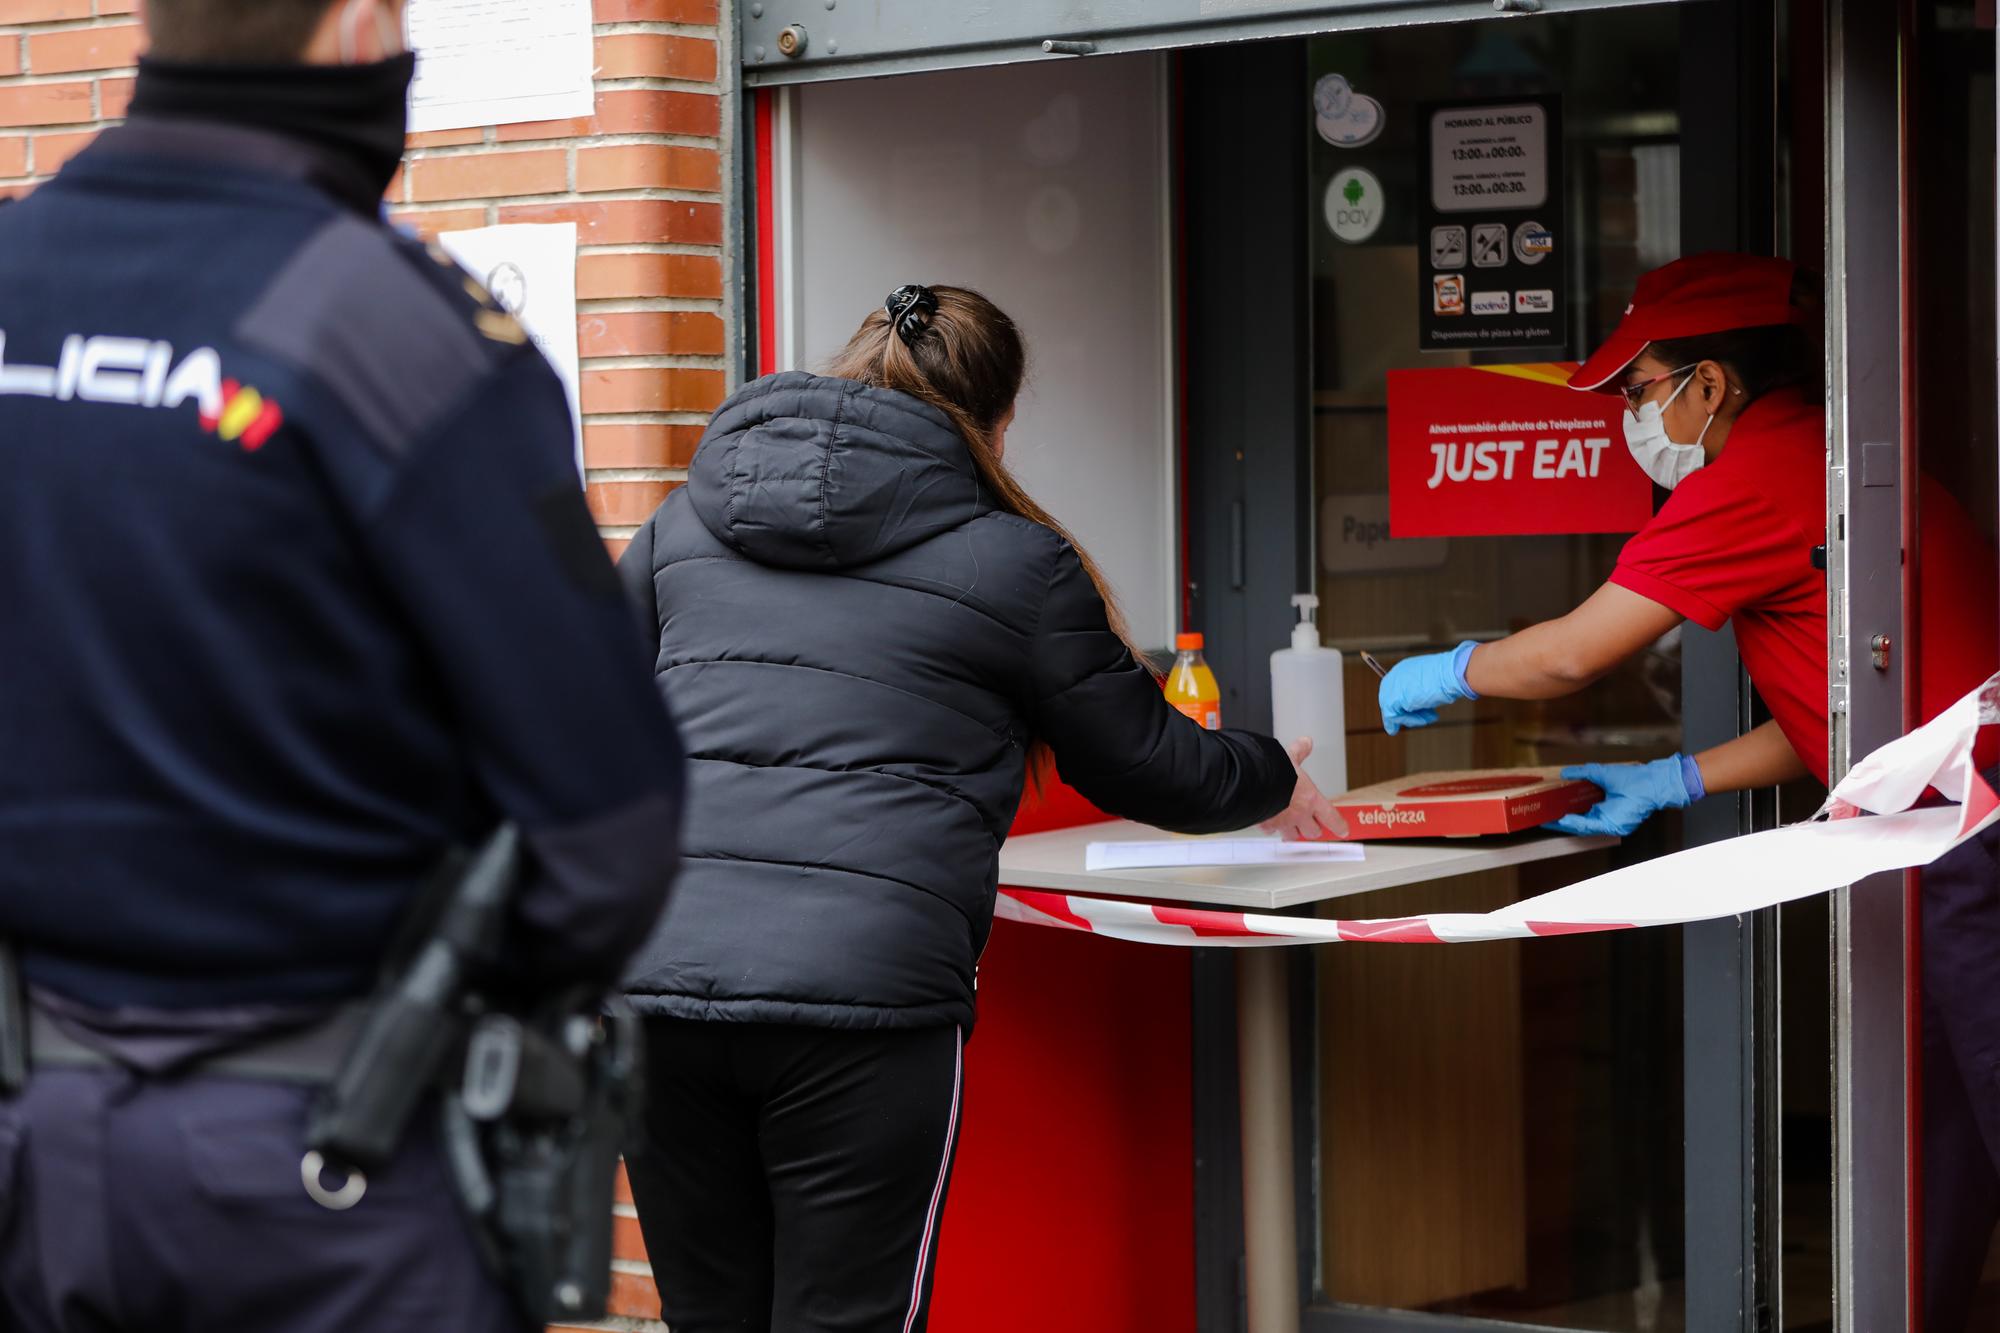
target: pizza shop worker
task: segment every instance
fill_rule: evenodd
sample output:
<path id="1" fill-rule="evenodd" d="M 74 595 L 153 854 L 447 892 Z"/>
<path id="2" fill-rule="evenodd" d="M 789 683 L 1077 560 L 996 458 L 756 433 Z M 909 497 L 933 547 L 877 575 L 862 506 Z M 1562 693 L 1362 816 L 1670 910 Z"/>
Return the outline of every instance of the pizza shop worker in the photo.
<path id="1" fill-rule="evenodd" d="M 1821 404 L 1817 300 L 1791 262 L 1732 253 L 1685 257 L 1643 276 L 1614 335 L 1570 379 L 1574 389 L 1624 394 L 1626 441 L 1643 470 L 1672 493 L 1650 523 L 1626 544 L 1607 583 L 1571 613 L 1503 639 L 1405 660 L 1384 678 L 1378 694 L 1387 731 L 1430 724 L 1448 704 L 1487 695 L 1527 700 L 1566 696 L 1589 686 L 1686 619 L 1713 631 L 1733 622 L 1743 664 L 1774 718 L 1747 734 L 1702 752 L 1637 764 L 1589 764 L 1564 771 L 1605 788 L 1597 808 L 1554 825 L 1568 832 L 1628 834 L 1659 809 L 1684 807 L 1706 795 L 1828 775 L 1826 584 L 1813 552 L 1825 543 L 1825 412 Z M 2000 897 L 1991 833 L 1924 871 L 1927 1328 L 1943 1333 L 1962 1328 L 2000 1207 Z M 1921 712 L 1927 721 L 1987 678 L 2000 651 L 2000 601 L 1993 550 L 1949 491 L 1923 476 L 1917 496 L 1924 553 L 1919 566 Z"/>
<path id="2" fill-rule="evenodd" d="M 518 326 L 459 270 L 381 224 L 379 202 L 400 161 L 413 58 L 403 47 L 402 0 L 152 0 L 130 114 L 0 219 L 0 856 L 0 942 L 19 958 L 31 1003 L 26 1080 L 0 1093 L 0 1325 L 16 1333 L 77 1330 L 524 1331 L 529 1324 L 492 1274 L 449 1182 L 435 1114 L 419 1108 L 400 1150 L 347 1212 L 309 1198 L 301 1161 L 314 1066 L 331 1075 L 353 1003 L 364 999 L 439 860 L 511 819 L 538 867 L 518 896 L 514 956 L 530 985 L 609 984 L 662 909 L 676 858 L 682 750 L 574 473 L 570 417 L 561 385 Z"/>

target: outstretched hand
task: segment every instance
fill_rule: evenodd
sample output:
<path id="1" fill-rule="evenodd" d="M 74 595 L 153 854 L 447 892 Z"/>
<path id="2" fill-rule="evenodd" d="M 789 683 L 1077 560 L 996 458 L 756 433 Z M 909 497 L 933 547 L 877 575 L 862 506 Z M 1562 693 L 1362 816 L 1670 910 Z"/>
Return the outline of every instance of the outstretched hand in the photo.
<path id="1" fill-rule="evenodd" d="M 1454 650 L 1407 658 L 1388 671 L 1378 687 L 1378 701 L 1385 731 L 1392 736 L 1403 730 L 1429 726 L 1438 720 L 1437 710 L 1455 702 L 1478 698 L 1464 677 L 1475 643 L 1469 640 Z"/>
<path id="2" fill-rule="evenodd" d="M 1287 841 L 1316 841 L 1348 838 L 1349 827 L 1330 801 L 1303 770 L 1302 765 L 1313 749 L 1311 738 L 1300 738 L 1288 748 L 1297 774 L 1297 781 L 1290 804 L 1281 812 L 1260 826 L 1265 832 L 1276 832 Z"/>
<path id="3" fill-rule="evenodd" d="M 1658 810 L 1685 808 L 1697 797 L 1688 787 L 1682 758 L 1678 755 L 1644 764 L 1588 764 L 1563 768 L 1561 777 L 1588 781 L 1603 789 L 1605 798 L 1585 814 L 1571 814 L 1543 827 L 1554 831 L 1577 835 L 1628 836 Z"/>

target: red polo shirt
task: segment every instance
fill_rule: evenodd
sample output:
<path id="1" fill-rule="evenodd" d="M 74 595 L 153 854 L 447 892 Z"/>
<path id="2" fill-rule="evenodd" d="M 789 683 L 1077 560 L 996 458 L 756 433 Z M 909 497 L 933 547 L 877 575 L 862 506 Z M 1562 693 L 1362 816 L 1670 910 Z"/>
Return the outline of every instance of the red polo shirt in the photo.
<path id="1" fill-rule="evenodd" d="M 1827 643 L 1825 574 L 1812 565 L 1812 549 L 1825 543 L 1825 413 L 1794 390 L 1778 390 L 1757 400 L 1735 421 L 1722 454 L 1679 484 L 1652 521 L 1626 544 L 1610 580 L 1713 631 L 1733 621 L 1740 655 L 1759 694 L 1801 759 L 1823 783 L 1827 776 Z M 2000 653 L 2000 604 L 1993 551 L 1949 493 L 1924 477 L 1919 496 L 1922 549 L 1919 675 L 1923 718 L 1929 719 L 1987 677 Z"/>

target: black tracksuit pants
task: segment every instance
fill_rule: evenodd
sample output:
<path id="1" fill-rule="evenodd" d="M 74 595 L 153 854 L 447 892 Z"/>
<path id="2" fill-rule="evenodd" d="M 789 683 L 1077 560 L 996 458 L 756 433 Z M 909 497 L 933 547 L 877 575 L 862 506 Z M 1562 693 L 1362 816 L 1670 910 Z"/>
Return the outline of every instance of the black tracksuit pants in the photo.
<path id="1" fill-rule="evenodd" d="M 908 1333 L 925 1328 L 936 1250 L 961 1109 L 962 1036 L 957 1028 L 856 1031 L 654 1018 L 647 1020 L 647 1099 L 639 1137 L 628 1156 L 629 1176 L 668 1324 L 677 1333 L 774 1329 L 789 1333 Z"/>
<path id="2" fill-rule="evenodd" d="M 2000 827 L 1994 827 L 1945 855 L 1921 871 L 1923 926 L 1923 1237 L 1926 1333 L 1966 1333 L 1988 1325 L 1974 1322 L 1975 1306 L 1996 1224 L 2000 1224 L 2000 859 Z"/>

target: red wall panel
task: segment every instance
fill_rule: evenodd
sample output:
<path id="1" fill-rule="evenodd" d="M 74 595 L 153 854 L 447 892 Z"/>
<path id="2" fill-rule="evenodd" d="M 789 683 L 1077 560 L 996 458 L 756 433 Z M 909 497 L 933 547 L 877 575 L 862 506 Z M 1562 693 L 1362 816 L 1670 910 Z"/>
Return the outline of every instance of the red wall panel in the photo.
<path id="1" fill-rule="evenodd" d="M 1190 961 L 1184 952 L 999 921 L 979 972 L 980 1019 L 966 1054 L 966 1090 L 959 1150 L 941 1240 L 931 1327 L 939 1333 L 1119 1333 L 1194 1333 L 1193 1157 L 1190 1069 Z M 1070 790 L 1052 785 L 1047 798 L 1025 811 L 1016 831 L 1060 827 L 1102 818 Z"/>

